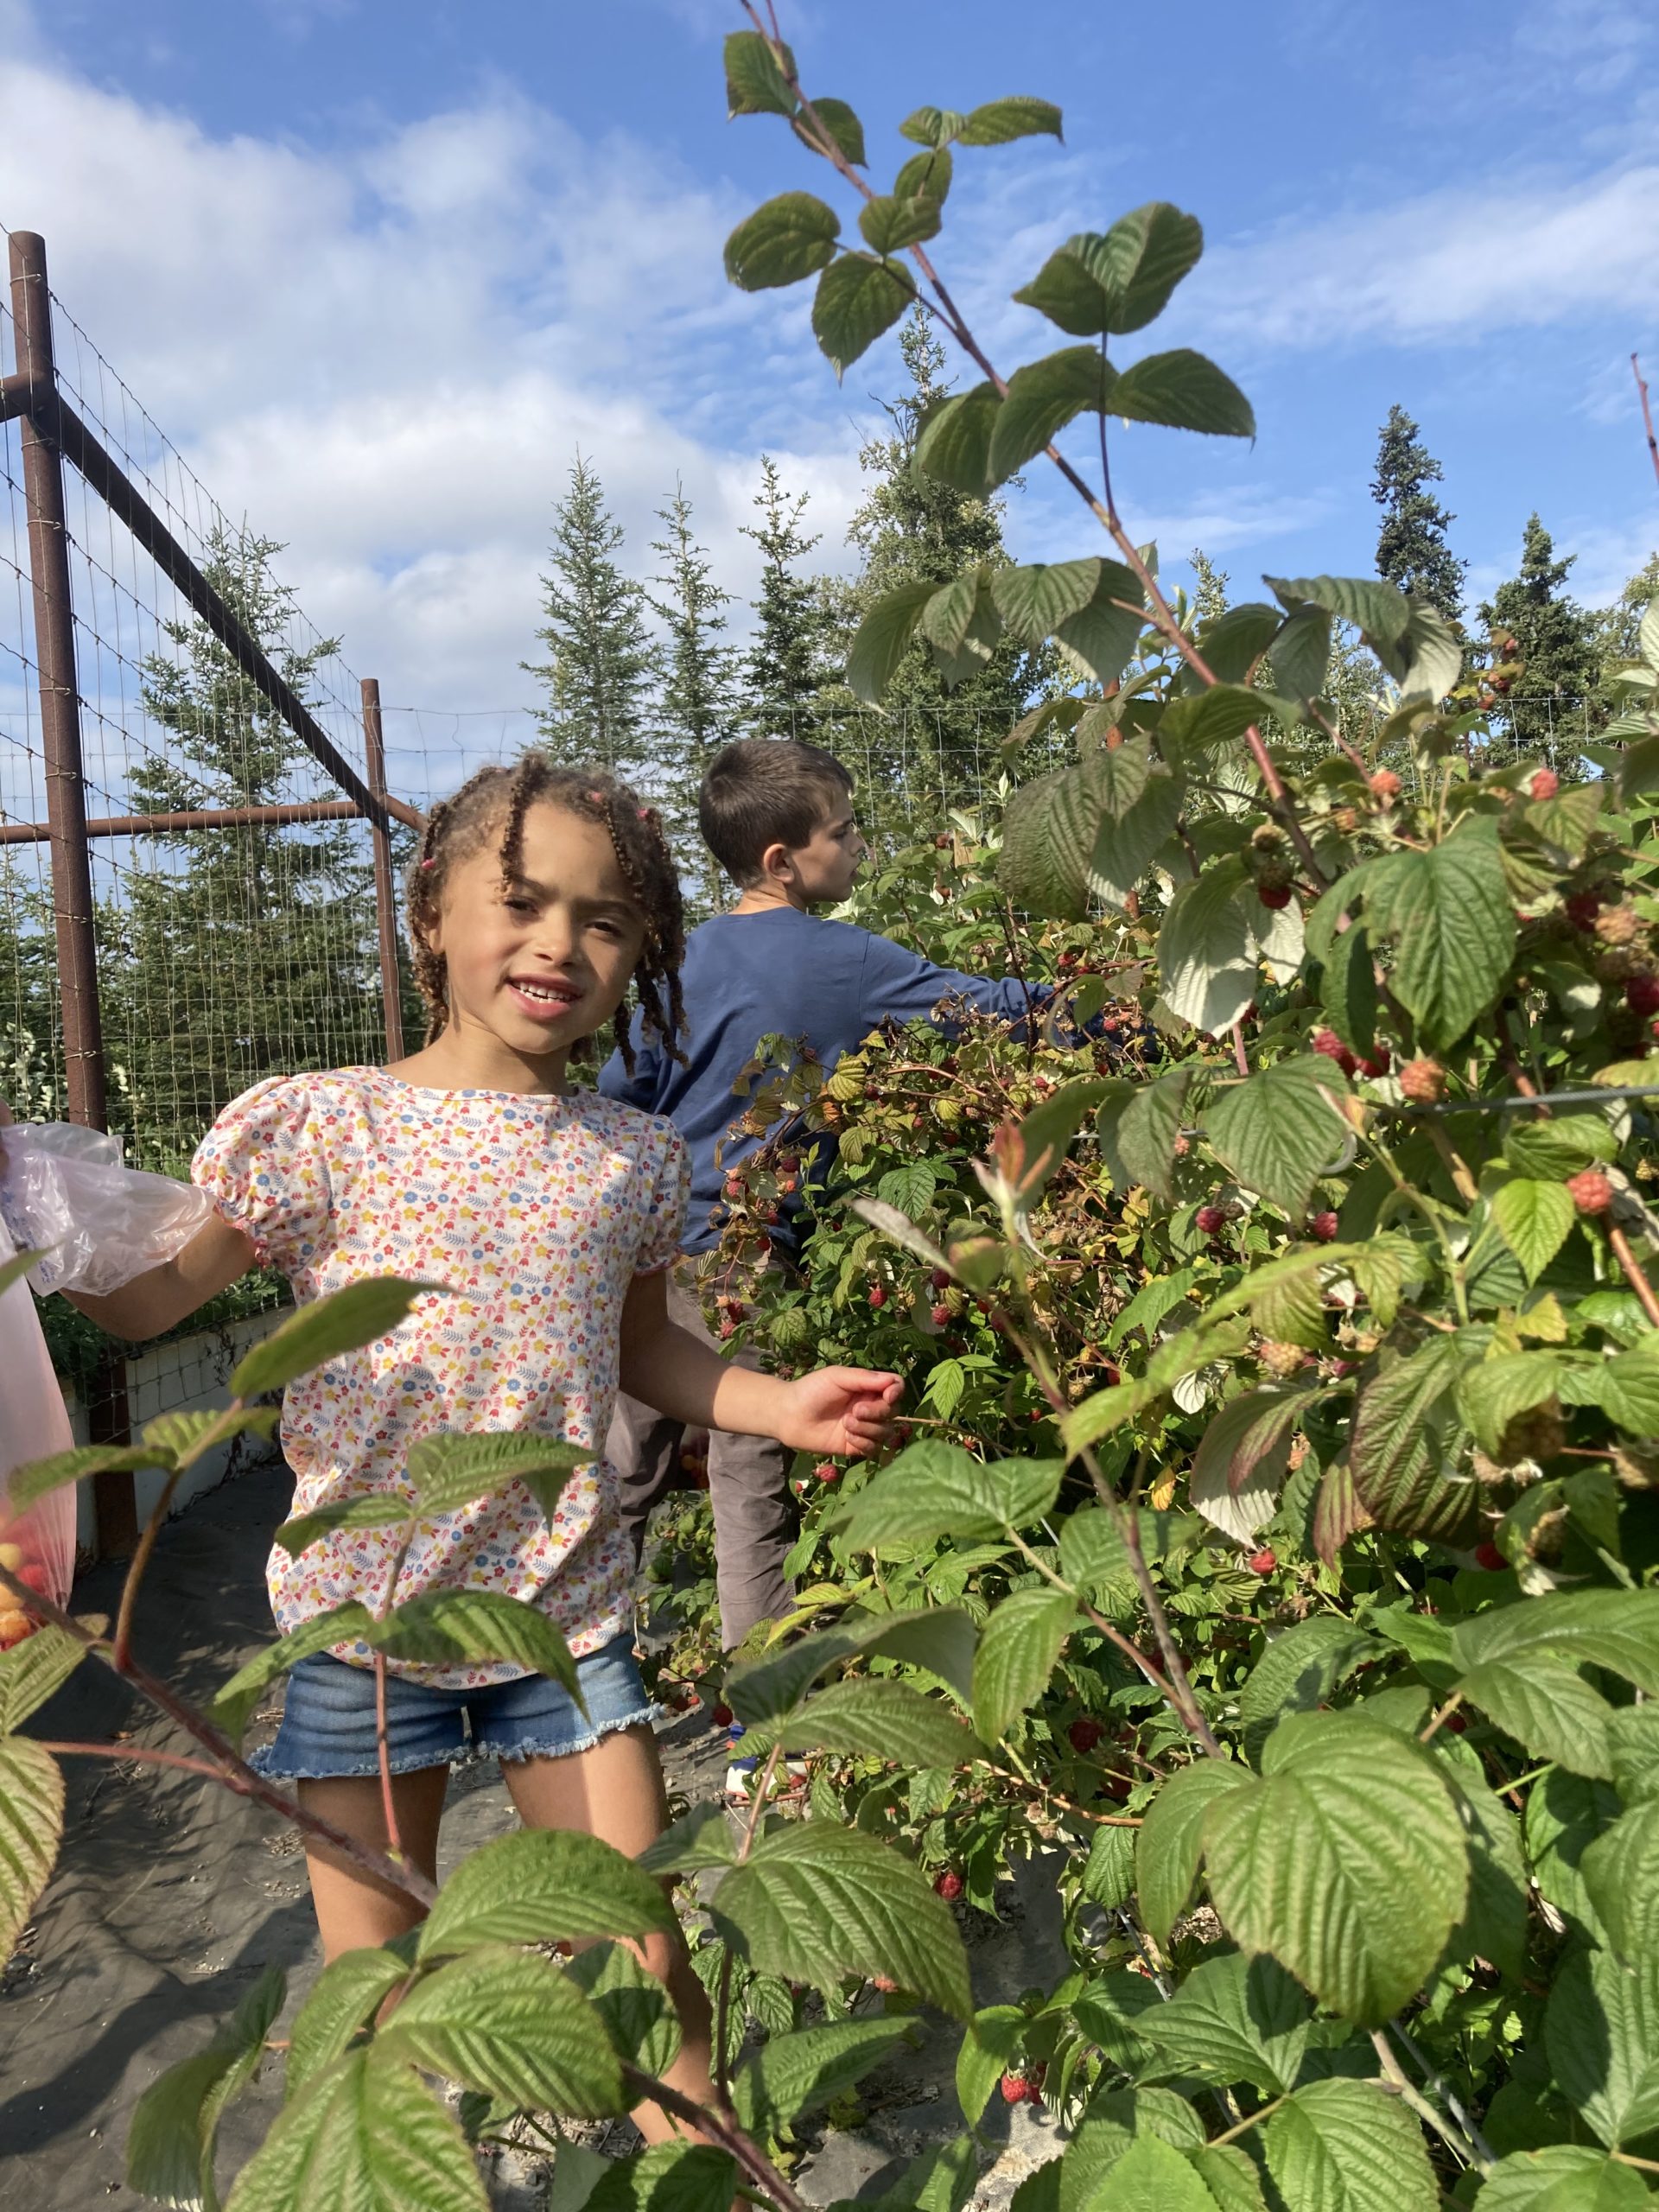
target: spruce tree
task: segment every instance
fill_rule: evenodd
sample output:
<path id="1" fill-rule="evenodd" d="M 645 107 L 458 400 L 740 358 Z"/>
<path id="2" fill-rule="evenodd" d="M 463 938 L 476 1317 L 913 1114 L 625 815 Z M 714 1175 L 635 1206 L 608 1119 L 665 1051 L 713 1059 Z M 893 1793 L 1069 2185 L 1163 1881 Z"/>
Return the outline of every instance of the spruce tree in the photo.
<path id="1" fill-rule="evenodd" d="M 733 595 L 714 582 L 710 558 L 692 531 L 692 508 L 678 482 L 672 499 L 658 512 L 667 534 L 652 545 L 664 563 L 653 580 L 658 589 L 650 602 L 667 630 L 654 732 L 655 784 L 682 871 L 700 883 L 704 905 L 711 910 L 721 899 L 721 870 L 701 843 L 696 822 L 698 786 L 712 755 L 737 733 L 736 655 L 724 639 Z"/>
<path id="2" fill-rule="evenodd" d="M 548 705 L 537 714 L 541 745 L 556 762 L 572 764 L 592 762 L 623 776 L 638 775 L 644 762 L 643 696 L 655 661 L 645 620 L 645 594 L 617 563 L 624 533 L 607 512 L 599 476 L 578 452 L 566 496 L 556 505 L 550 572 L 543 575 L 545 625 L 536 634 L 550 652 L 545 663 L 522 664 L 547 685 Z"/>
<path id="3" fill-rule="evenodd" d="M 1445 535 L 1454 518 L 1426 487 L 1443 479 L 1442 467 L 1418 440 L 1419 424 L 1396 403 L 1381 430 L 1372 496 L 1384 512 L 1376 550 L 1378 575 L 1404 590 L 1414 590 L 1451 620 L 1456 620 L 1461 610 L 1466 564 L 1452 555 Z"/>
<path id="4" fill-rule="evenodd" d="M 1519 573 L 1499 587 L 1480 610 L 1501 658 L 1503 639 L 1512 637 L 1525 668 L 1494 720 L 1517 750 L 1542 753 L 1559 768 L 1574 766 L 1582 739 L 1597 725 L 1595 694 L 1600 672 L 1596 618 L 1567 595 L 1564 588 L 1576 556 L 1556 558 L 1551 537 L 1535 511 L 1526 524 Z"/>
<path id="5" fill-rule="evenodd" d="M 1191 597 L 1192 620 L 1198 626 L 1227 611 L 1229 573 L 1221 569 L 1199 548 L 1194 548 L 1187 557 L 1195 579 Z"/>
<path id="6" fill-rule="evenodd" d="M 761 455 L 761 486 L 753 503 L 760 512 L 761 522 L 742 528 L 762 552 L 760 592 L 752 603 L 757 620 L 743 671 L 747 692 L 746 720 L 753 734 L 814 736 L 812 708 L 823 683 L 824 618 L 817 579 L 798 573 L 798 565 L 820 541 L 804 531 L 803 521 L 810 494 L 788 494 L 773 459 Z"/>

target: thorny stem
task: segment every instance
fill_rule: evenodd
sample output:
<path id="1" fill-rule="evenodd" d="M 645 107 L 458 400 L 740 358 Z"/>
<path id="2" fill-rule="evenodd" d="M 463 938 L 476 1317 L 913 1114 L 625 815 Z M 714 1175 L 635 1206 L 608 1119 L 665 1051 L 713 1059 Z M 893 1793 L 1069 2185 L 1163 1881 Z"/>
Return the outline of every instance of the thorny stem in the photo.
<path id="1" fill-rule="evenodd" d="M 1630 359 L 1637 389 L 1648 447 L 1656 478 L 1659 478 L 1659 442 L 1656 436 L 1648 386 L 1640 372 L 1638 355 L 1633 352 Z"/>
<path id="2" fill-rule="evenodd" d="M 405 1856 L 400 1836 L 390 1762 L 387 1666 L 384 1650 L 377 1644 L 372 1659 L 375 1688 L 377 1758 L 389 1855 L 400 1862 Z M 391 1560 L 376 1619 L 384 1624 L 393 1609 L 397 1584 L 416 1532 L 416 1516 L 412 1511 Z"/>
<path id="3" fill-rule="evenodd" d="M 1440 2072 L 1435 2069 L 1414 2037 L 1397 2018 L 1388 2024 L 1424 2075 L 1427 2093 L 1442 2096 L 1455 2124 L 1464 2131 L 1479 2162 L 1488 2166 L 1496 2163 L 1496 2155 L 1480 2130 Z"/>
<path id="4" fill-rule="evenodd" d="M 725 2149 L 781 2212 L 807 2212 L 803 2202 L 755 2144 L 736 2126 L 664 2082 L 624 2060 L 621 2069 L 624 2082 L 639 2101 L 649 2101 Z"/>
<path id="5" fill-rule="evenodd" d="M 119 1744 L 100 1744 L 33 1738 L 39 1749 L 58 1757 L 89 1757 L 104 1758 L 112 1762 L 149 1764 L 193 1774 L 214 1781 L 224 1781 L 223 1769 L 207 1761 L 151 1748 Z"/>
<path id="6" fill-rule="evenodd" d="M 1609 1244 L 1624 1274 L 1641 1303 L 1650 1324 L 1659 1328 L 1659 1298 L 1635 1255 L 1624 1230 L 1610 1221 L 1606 1232 Z"/>
<path id="7" fill-rule="evenodd" d="M 132 1626 L 138 1590 L 161 1529 L 165 1522 L 171 1498 L 184 1470 L 177 1466 L 168 1472 L 166 1481 L 144 1527 L 124 1580 L 111 1651 L 111 1663 L 116 1672 L 124 1675 L 129 1670 Z"/>
<path id="8" fill-rule="evenodd" d="M 1465 2163 L 1484 2168 L 1492 2163 L 1490 2149 L 1484 2158 L 1465 2130 L 1440 2113 L 1410 2082 L 1400 2066 L 1383 2030 L 1371 2030 L 1370 2038 L 1378 2057 L 1385 2086 L 1412 2110 L 1421 2122 L 1433 2129 Z"/>

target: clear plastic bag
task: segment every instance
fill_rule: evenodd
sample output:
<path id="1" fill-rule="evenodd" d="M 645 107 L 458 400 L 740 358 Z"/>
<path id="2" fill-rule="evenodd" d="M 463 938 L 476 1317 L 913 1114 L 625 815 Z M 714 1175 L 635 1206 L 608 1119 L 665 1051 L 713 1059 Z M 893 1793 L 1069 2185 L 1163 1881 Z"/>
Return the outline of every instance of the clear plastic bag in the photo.
<path id="1" fill-rule="evenodd" d="M 0 1563 L 33 1589 L 62 1605 L 69 1593 L 75 1559 L 76 1493 L 73 1484 L 61 1484 L 18 1515 L 11 1512 L 9 1497 L 10 1481 L 16 1467 L 73 1448 L 73 1439 L 61 1394 L 29 1293 L 22 1281 L 0 1294 Z M 0 1586 L 0 1651 L 22 1640 L 37 1624 L 19 1606 L 12 1592 Z M 14 1245 L 0 1224 L 0 1265 L 14 1255 Z"/>
<path id="2" fill-rule="evenodd" d="M 43 1255 L 27 1279 L 37 1294 L 74 1289 L 93 1296 L 106 1295 L 181 1251 L 212 1214 L 209 1198 L 192 1185 L 123 1166 L 120 1139 L 68 1123 L 10 1125 L 3 1135 L 4 1166 L 0 1170 L 0 1218 L 16 1250 L 35 1250 Z"/>

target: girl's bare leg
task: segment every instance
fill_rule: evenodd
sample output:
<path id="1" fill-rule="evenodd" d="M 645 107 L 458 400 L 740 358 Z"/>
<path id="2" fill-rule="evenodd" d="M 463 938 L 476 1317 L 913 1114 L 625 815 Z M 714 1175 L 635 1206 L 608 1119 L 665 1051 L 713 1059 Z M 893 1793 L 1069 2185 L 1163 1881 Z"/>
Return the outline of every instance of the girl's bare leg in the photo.
<path id="1" fill-rule="evenodd" d="M 582 1829 L 633 1858 L 668 1825 L 666 1802 L 655 1738 L 644 1725 L 607 1735 L 588 1750 L 557 1757 L 502 1762 L 502 1772 L 521 1817 L 528 1827 Z M 711 2024 L 707 1993 L 693 1971 L 683 1938 L 677 1929 L 674 1936 L 652 1936 L 632 1946 L 648 1971 L 664 1982 L 678 2014 L 683 2038 L 679 2055 L 663 2076 L 672 2087 L 705 2104 L 711 2101 Z M 633 2115 L 648 2143 L 682 2139 L 685 2130 L 653 2104 L 644 2104 Z"/>
<path id="2" fill-rule="evenodd" d="M 410 1897 L 364 1874 L 326 1846 L 307 1837 L 306 1856 L 326 1964 L 347 1949 L 378 1946 L 406 1931 L 424 1916 L 424 1909 Z M 301 1806 L 325 1818 L 358 1840 L 384 1852 L 389 1847 L 378 1777 L 299 1780 L 296 1789 Z M 449 1769 L 442 1764 L 393 1777 L 392 1794 L 402 1843 L 415 1867 L 435 1882 L 436 1846 Z"/>

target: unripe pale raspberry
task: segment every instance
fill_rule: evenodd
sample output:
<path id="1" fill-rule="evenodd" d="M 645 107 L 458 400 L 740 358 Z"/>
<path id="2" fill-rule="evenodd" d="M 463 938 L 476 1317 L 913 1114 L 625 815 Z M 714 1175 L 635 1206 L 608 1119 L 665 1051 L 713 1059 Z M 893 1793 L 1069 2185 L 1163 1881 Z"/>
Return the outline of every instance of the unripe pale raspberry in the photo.
<path id="1" fill-rule="evenodd" d="M 1446 1080 L 1446 1069 L 1433 1058 L 1422 1058 L 1411 1060 L 1402 1065 L 1399 1077 L 1402 1096 L 1410 1102 L 1421 1103 L 1439 1103 L 1445 1096 Z"/>
<path id="2" fill-rule="evenodd" d="M 1592 918 L 1593 932 L 1599 942 L 1607 946 L 1625 946 L 1634 942 L 1641 928 L 1637 916 L 1628 905 L 1621 903 L 1601 911 Z"/>
<path id="3" fill-rule="evenodd" d="M 1384 769 L 1375 772 L 1369 779 L 1370 788 L 1373 795 L 1380 800 L 1389 801 L 1398 796 L 1402 787 L 1400 778 L 1394 772 Z"/>
<path id="4" fill-rule="evenodd" d="M 1305 1363 L 1306 1355 L 1300 1346 L 1286 1342 L 1269 1340 L 1262 1343 L 1256 1354 L 1260 1363 L 1268 1373 L 1280 1379 L 1286 1379 L 1300 1372 Z"/>
<path id="5" fill-rule="evenodd" d="M 1584 1215 L 1599 1215 L 1610 1210 L 1614 1195 L 1613 1187 L 1607 1175 L 1599 1168 L 1588 1168 L 1569 1179 L 1566 1187 L 1577 1210 Z"/>

